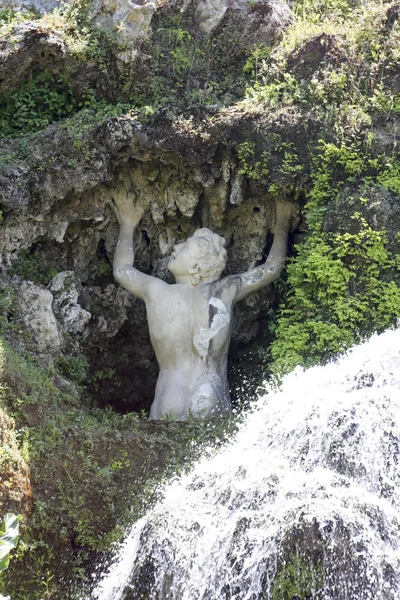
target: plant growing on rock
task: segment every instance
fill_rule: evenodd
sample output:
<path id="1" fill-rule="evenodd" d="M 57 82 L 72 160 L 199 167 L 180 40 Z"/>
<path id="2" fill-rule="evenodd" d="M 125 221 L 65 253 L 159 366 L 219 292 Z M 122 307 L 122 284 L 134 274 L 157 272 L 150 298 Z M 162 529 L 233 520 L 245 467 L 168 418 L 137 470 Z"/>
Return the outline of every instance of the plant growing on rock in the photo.
<path id="1" fill-rule="evenodd" d="M 7 513 L 0 525 L 0 573 L 6 570 L 9 565 L 11 551 L 17 547 L 19 532 L 19 523 L 22 519 L 22 515 L 15 515 L 11 513 Z"/>
<path id="2" fill-rule="evenodd" d="M 297 187 L 305 201 L 305 216 L 308 228 L 305 238 L 288 264 L 285 299 L 271 326 L 275 339 L 271 350 L 275 372 L 287 371 L 299 364 L 307 365 L 330 358 L 371 333 L 394 325 L 400 310 L 400 300 L 398 274 L 399 250 L 393 231 L 389 232 L 383 218 L 372 219 L 373 206 L 383 206 L 388 192 L 400 194 L 396 132 L 394 127 L 392 148 L 380 148 L 374 133 L 382 118 L 391 119 L 398 107 L 398 92 L 390 87 L 388 74 L 394 72 L 399 36 L 395 13 L 373 2 L 358 5 L 348 2 L 296 2 L 296 10 L 300 17 L 281 42 L 261 64 L 252 87 L 248 88 L 245 110 L 271 109 L 288 117 L 296 110 L 307 111 L 319 124 L 319 139 L 311 143 L 309 150 L 313 156 L 306 186 L 301 179 Z M 242 172 L 255 179 L 265 178 L 271 171 L 269 159 L 262 161 L 248 142 L 238 147 Z M 338 229 L 327 227 L 326 217 L 341 195 L 348 193 L 347 223 Z M 287 167 L 288 150 L 283 153 L 282 171 L 305 173 L 305 166 L 298 157 Z M 288 195 L 287 186 L 275 180 L 268 190 L 276 196 Z M 358 199 L 351 211 L 354 193 Z M 370 190 L 376 190 L 373 200 Z"/>

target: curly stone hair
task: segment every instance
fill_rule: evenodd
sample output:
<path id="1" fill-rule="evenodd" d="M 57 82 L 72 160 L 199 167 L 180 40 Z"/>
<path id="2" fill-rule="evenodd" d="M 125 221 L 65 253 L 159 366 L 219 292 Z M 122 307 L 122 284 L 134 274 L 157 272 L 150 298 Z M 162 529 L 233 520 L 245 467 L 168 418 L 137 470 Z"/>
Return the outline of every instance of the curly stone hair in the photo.
<path id="1" fill-rule="evenodd" d="M 207 228 L 201 228 L 196 231 L 193 236 L 197 240 L 198 250 L 198 254 L 196 264 L 189 271 L 192 277 L 192 282 L 195 286 L 203 279 L 211 277 L 213 281 L 217 280 L 225 269 L 227 257 L 227 252 L 225 248 L 225 239 Z"/>

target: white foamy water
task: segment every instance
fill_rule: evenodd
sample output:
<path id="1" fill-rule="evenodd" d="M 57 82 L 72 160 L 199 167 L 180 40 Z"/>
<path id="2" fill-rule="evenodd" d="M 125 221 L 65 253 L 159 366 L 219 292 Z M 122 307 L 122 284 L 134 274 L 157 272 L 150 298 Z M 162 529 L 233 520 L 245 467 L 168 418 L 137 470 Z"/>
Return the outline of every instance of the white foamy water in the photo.
<path id="1" fill-rule="evenodd" d="M 260 398 L 257 410 L 248 417 L 234 440 L 213 457 L 200 461 L 191 473 L 168 485 L 162 501 L 134 526 L 115 565 L 99 585 L 94 596 L 99 600 L 136 600 L 141 598 L 163 600 L 252 600 L 287 597 L 278 594 L 276 586 L 286 564 L 308 571 L 307 597 L 324 600 L 400 600 L 400 329 L 373 338 L 335 363 L 303 372 L 299 369 L 286 377 L 280 389 Z"/>

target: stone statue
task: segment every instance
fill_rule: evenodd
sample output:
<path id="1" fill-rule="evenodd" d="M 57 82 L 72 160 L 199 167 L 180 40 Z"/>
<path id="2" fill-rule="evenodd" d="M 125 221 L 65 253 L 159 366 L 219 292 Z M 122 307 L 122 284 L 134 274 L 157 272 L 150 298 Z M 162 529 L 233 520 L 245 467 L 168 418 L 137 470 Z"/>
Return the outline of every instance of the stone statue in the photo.
<path id="1" fill-rule="evenodd" d="M 174 247 L 168 266 L 169 271 L 175 276 L 176 284 L 169 284 L 158 278 L 143 273 L 134 268 L 133 234 L 145 211 L 144 207 L 132 200 L 126 192 L 114 195 L 113 204 L 120 227 L 119 238 L 114 257 L 114 278 L 127 290 L 144 301 L 146 305 L 150 336 L 160 369 L 150 416 L 154 419 L 183 419 L 191 415 L 197 418 L 208 418 L 226 415 L 231 409 L 227 375 L 227 358 L 232 329 L 232 315 L 234 304 L 272 282 L 281 272 L 287 252 L 287 243 L 293 215 L 293 206 L 287 203 L 277 203 L 273 245 L 265 263 L 244 273 L 220 278 L 225 268 L 227 254 L 224 238 L 205 228 L 198 229 L 192 237 Z"/>

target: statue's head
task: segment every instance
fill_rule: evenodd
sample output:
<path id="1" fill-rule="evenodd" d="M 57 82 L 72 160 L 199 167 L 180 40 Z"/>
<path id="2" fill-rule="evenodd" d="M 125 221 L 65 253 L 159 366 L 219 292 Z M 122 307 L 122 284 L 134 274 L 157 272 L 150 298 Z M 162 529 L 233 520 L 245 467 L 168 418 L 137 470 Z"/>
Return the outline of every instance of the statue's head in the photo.
<path id="1" fill-rule="evenodd" d="M 225 245 L 225 239 L 221 236 L 215 234 L 207 228 L 201 228 L 196 231 L 193 236 L 189 238 L 184 242 L 175 246 L 168 264 L 168 268 L 175 277 L 177 281 L 182 281 L 187 280 L 193 285 L 203 282 L 210 282 L 218 280 L 225 268 L 227 256 Z"/>

